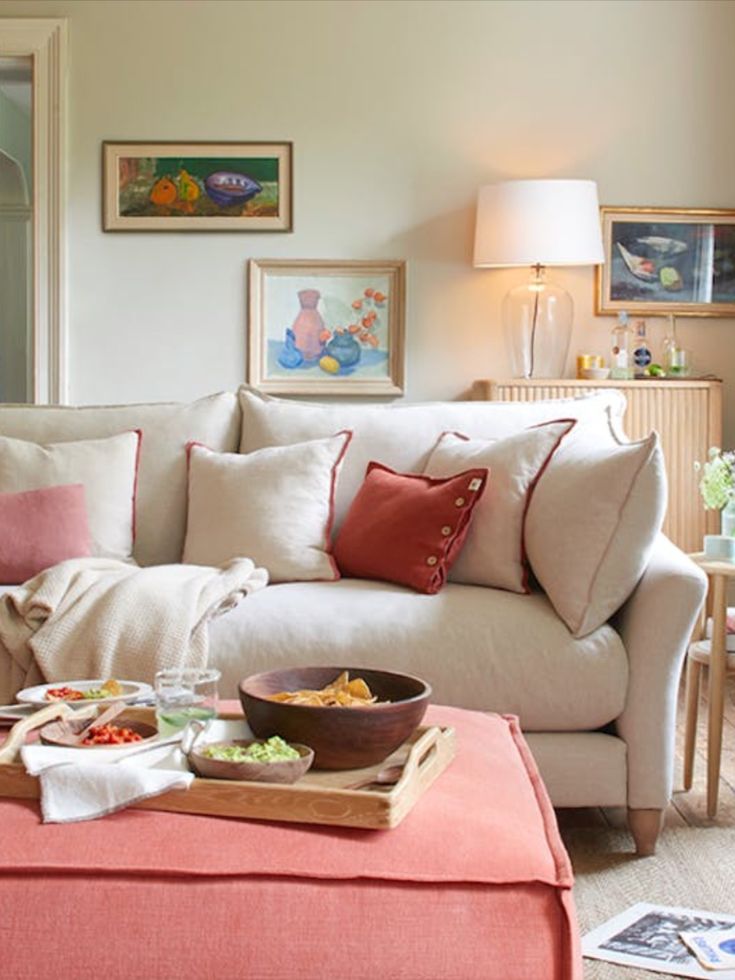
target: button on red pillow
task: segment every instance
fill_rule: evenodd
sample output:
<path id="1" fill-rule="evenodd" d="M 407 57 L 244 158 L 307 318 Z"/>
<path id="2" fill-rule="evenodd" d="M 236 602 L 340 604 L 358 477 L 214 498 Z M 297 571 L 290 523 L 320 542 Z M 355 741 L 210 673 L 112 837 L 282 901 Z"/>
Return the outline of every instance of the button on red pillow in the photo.
<path id="1" fill-rule="evenodd" d="M 451 477 L 440 479 L 413 474 L 399 474 L 375 461 L 368 465 L 365 479 L 348 512 L 333 549 L 333 555 L 343 576 L 389 581 L 408 586 L 423 593 L 434 594 L 443 586 L 453 562 L 459 553 L 468 530 L 473 510 L 483 493 L 488 477 L 488 470 L 484 468 L 471 469 Z"/>

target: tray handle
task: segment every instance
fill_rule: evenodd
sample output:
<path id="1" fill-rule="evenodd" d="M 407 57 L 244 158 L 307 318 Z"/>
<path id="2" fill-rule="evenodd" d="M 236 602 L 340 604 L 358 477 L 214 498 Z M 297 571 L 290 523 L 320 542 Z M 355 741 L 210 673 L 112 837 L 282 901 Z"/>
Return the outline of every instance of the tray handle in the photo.
<path id="1" fill-rule="evenodd" d="M 396 791 L 406 783 L 412 780 L 418 771 L 425 768 L 437 753 L 438 749 L 438 742 L 443 730 L 437 726 L 432 726 L 426 730 L 411 748 L 401 776 L 395 787 Z"/>
<path id="2" fill-rule="evenodd" d="M 55 702 L 47 705 L 28 717 L 20 720 L 11 728 L 5 741 L 0 748 L 0 764 L 13 763 L 17 750 L 23 745 L 26 735 L 31 731 L 55 719 L 65 719 L 85 717 L 92 713 L 92 709 L 96 710 L 96 706 L 91 706 L 75 711 L 63 702 Z"/>

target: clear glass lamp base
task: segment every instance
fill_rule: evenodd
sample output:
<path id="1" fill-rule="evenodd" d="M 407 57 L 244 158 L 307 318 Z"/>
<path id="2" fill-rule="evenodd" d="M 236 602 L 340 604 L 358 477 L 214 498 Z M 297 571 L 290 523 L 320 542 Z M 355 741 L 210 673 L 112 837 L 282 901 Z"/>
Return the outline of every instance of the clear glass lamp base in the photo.
<path id="1" fill-rule="evenodd" d="M 571 338 L 573 317 L 573 301 L 568 292 L 560 287 L 545 281 L 543 268 L 535 267 L 533 275 L 529 282 L 510 291 L 503 300 L 503 324 L 511 360 L 513 376 L 527 378 L 563 378 Z"/>

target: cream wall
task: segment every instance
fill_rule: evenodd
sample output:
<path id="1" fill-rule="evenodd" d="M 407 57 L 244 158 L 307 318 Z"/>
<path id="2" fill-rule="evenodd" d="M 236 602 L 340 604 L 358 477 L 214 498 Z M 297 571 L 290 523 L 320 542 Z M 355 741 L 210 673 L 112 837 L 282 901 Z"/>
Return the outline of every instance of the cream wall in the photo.
<path id="1" fill-rule="evenodd" d="M 569 176 L 595 178 L 603 203 L 735 207 L 735 58 L 735 3 L 725 0 L 570 0 L 453 0 L 347 0 L 142 2 L 85 0 L 5 0 L 2 16 L 67 16 L 70 24 L 70 120 L 69 251 L 71 397 L 78 402 L 189 397 L 238 384 L 244 377 L 246 324 L 245 267 L 248 257 L 403 258 L 408 260 L 407 398 L 455 398 L 478 376 L 503 376 L 509 372 L 499 322 L 501 295 L 523 277 L 519 271 L 474 271 L 471 266 L 474 201 L 478 184 L 507 177 Z M 293 234 L 103 234 L 100 223 L 100 144 L 103 139 L 292 139 L 295 146 L 295 229 Z M 735 322 L 682 319 L 680 333 L 703 371 L 717 371 L 731 386 L 735 380 Z M 574 294 L 577 314 L 572 356 L 579 348 L 606 354 L 612 319 L 592 316 L 593 271 L 575 268 L 556 275 Z M 735 444 L 735 404 L 727 398 L 727 442 Z M 655 347 L 663 333 L 658 324 L 652 331 Z"/>

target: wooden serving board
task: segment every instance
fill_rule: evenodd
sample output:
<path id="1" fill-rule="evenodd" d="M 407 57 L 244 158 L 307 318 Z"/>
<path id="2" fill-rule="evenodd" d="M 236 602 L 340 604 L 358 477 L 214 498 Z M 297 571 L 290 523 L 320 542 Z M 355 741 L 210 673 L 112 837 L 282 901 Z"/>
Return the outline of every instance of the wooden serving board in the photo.
<path id="1" fill-rule="evenodd" d="M 368 768 L 340 771 L 309 771 L 296 784 L 284 785 L 261 782 L 207 779 L 196 777 L 189 790 L 175 790 L 134 804 L 134 808 L 215 816 L 352 827 L 368 829 L 392 829 L 399 824 L 455 756 L 456 742 L 454 728 L 420 726 L 408 740 L 380 764 Z M 21 763 L 0 764 L 0 797 L 36 799 L 40 796 L 40 780 L 27 774 Z M 384 786 L 372 785 L 359 790 L 345 787 L 376 775 L 381 769 L 398 764 L 404 765 L 402 774 L 397 784 Z M 128 709 L 124 717 L 149 722 L 153 714 L 152 709 Z M 220 717 L 227 720 L 243 719 L 241 715 L 222 713 Z"/>

